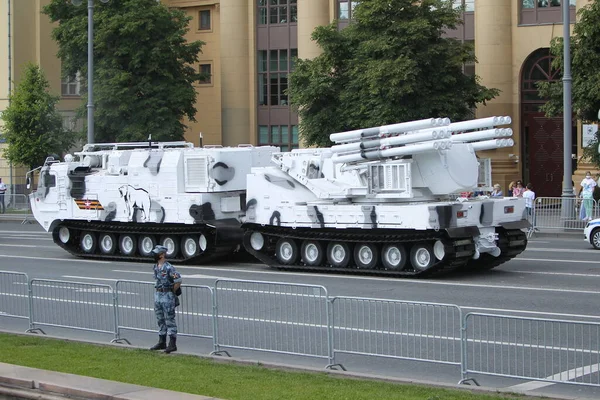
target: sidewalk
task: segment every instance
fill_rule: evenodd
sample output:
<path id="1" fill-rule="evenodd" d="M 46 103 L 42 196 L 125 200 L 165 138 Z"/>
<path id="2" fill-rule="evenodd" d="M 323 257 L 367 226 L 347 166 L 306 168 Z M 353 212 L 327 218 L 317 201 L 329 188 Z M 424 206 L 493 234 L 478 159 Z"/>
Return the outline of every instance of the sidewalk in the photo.
<path id="1" fill-rule="evenodd" d="M 26 399 L 55 400 L 69 398 L 119 400 L 163 400 L 167 399 L 182 400 L 219 400 L 215 398 L 189 394 L 111 381 L 70 374 L 17 366 L 10 364 L 0 363 L 0 399 L 3 394 L 9 398 Z"/>

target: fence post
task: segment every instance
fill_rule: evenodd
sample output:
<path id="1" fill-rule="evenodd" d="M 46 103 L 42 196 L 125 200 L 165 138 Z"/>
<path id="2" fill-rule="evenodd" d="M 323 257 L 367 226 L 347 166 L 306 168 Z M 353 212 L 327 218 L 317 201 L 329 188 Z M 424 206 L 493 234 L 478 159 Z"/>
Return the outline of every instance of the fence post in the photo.
<path id="1" fill-rule="evenodd" d="M 335 363 L 334 337 L 334 329 L 335 319 L 334 302 L 336 298 L 335 297 L 331 299 L 327 298 L 327 321 L 328 341 L 328 345 L 329 363 L 326 367 L 326 369 L 337 369 L 334 367 L 339 367 L 344 371 L 348 370 L 340 363 Z"/>
<path id="2" fill-rule="evenodd" d="M 480 385 L 475 378 L 467 378 L 467 372 L 468 368 L 467 363 L 467 343 L 468 345 L 467 334 L 468 334 L 467 323 L 469 312 L 462 318 L 462 309 L 460 309 L 461 317 L 461 379 L 457 384 L 462 384 L 471 385 L 467 382 L 473 382 L 476 386 L 480 386 Z"/>
<path id="3" fill-rule="evenodd" d="M 26 331 L 25 333 L 36 333 L 36 331 L 39 331 L 44 334 L 46 333 L 40 328 L 35 328 L 34 323 L 35 319 L 34 318 L 35 316 L 33 302 L 33 288 L 32 283 L 33 279 L 29 279 L 28 282 L 28 287 L 29 309 L 29 327 Z"/>
<path id="4" fill-rule="evenodd" d="M 218 335 L 218 306 L 217 302 L 218 280 L 215 284 L 214 290 L 212 292 L 212 305 L 213 327 L 213 351 L 209 354 L 214 355 L 220 355 L 221 351 L 219 346 Z"/>

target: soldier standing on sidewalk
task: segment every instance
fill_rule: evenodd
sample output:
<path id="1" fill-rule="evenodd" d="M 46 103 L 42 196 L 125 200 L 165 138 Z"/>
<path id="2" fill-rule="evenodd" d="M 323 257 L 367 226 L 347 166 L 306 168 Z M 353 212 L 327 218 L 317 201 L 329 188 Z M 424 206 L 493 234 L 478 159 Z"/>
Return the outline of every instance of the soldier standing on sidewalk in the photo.
<path id="1" fill-rule="evenodd" d="M 4 182 L 3 184 L 1 177 L 0 180 L 0 209 L 1 209 L 0 213 L 4 214 L 6 212 L 5 199 L 5 194 L 7 190 L 7 186 Z"/>
<path id="2" fill-rule="evenodd" d="M 177 330 L 177 326 L 175 320 L 175 309 L 177 305 L 177 297 L 175 293 L 181 284 L 182 280 L 181 276 L 170 263 L 166 261 L 166 256 L 167 248 L 158 244 L 152 251 L 156 262 L 154 266 L 154 279 L 156 280 L 154 298 L 154 308 L 159 328 L 159 342 L 149 350 L 165 350 L 164 353 L 170 353 L 177 350 L 176 344 Z M 167 333 L 170 337 L 168 347 L 166 343 Z"/>

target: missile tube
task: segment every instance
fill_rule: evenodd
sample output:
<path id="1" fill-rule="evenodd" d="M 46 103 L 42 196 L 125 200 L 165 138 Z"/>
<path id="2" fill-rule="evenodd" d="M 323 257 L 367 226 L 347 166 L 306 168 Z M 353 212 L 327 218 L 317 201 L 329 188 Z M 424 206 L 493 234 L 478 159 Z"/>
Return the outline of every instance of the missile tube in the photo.
<path id="1" fill-rule="evenodd" d="M 451 136 L 449 131 L 441 129 L 431 131 L 401 135 L 388 138 L 367 140 L 363 140 L 359 142 L 336 145 L 331 147 L 331 151 L 335 153 L 340 153 L 353 152 L 378 148 L 382 149 L 386 147 L 413 143 L 433 140 L 446 139 Z"/>
<path id="2" fill-rule="evenodd" d="M 501 117 L 496 116 L 494 117 L 490 117 L 452 123 L 446 128 L 453 132 L 466 131 L 476 129 L 487 128 L 499 125 L 506 125 L 512 122 L 511 118 L 508 116 Z"/>
<path id="3" fill-rule="evenodd" d="M 430 141 L 407 146 L 398 147 L 382 150 L 364 151 L 341 155 L 337 153 L 332 156 L 332 163 L 346 163 L 362 161 L 375 160 L 391 157 L 403 156 L 440 150 L 444 150 L 449 149 L 452 145 L 452 141 L 448 140 L 440 140 L 436 141 Z"/>
<path id="4" fill-rule="evenodd" d="M 509 137 L 513 135 L 512 129 L 508 128 L 504 128 L 500 129 L 496 128 L 495 129 L 491 129 L 480 131 L 471 132 L 453 135 L 451 137 L 452 142 L 471 142 L 481 140 L 497 138 Z"/>
<path id="5" fill-rule="evenodd" d="M 511 147 L 514 145 L 513 139 L 497 139 L 495 140 L 490 140 L 472 143 L 471 144 L 474 150 L 477 151 L 489 150 L 498 148 Z"/>
<path id="6" fill-rule="evenodd" d="M 447 118 L 431 118 L 427 119 L 407 122 L 371 128 L 362 129 L 331 134 L 329 139 L 333 142 L 340 143 L 359 140 L 365 138 L 372 138 L 378 136 L 384 136 L 392 134 L 427 128 L 445 126 L 450 125 L 450 120 Z"/>

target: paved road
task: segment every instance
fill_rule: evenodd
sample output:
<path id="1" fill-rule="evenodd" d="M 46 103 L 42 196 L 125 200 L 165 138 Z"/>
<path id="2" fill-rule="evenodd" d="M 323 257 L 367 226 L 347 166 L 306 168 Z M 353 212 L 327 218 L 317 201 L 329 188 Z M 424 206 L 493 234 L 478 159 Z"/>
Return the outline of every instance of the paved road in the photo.
<path id="1" fill-rule="evenodd" d="M 294 273 L 272 270 L 256 263 L 224 263 L 205 266 L 179 266 L 186 284 L 213 286 L 216 278 L 228 278 L 321 285 L 326 287 L 330 296 L 353 296 L 455 304 L 469 311 L 548 318 L 600 322 L 600 314 L 597 307 L 600 290 L 600 252 L 594 250 L 581 239 L 540 237 L 531 240 L 528 249 L 518 258 L 494 270 L 475 274 L 454 274 L 443 278 L 423 280 L 391 280 L 387 278 Z M 138 280 L 149 282 L 151 278 L 151 264 L 89 261 L 75 258 L 53 244 L 50 236 L 35 224 L 0 223 L 0 269 L 27 273 L 30 278 L 42 278 L 106 284 L 111 284 L 118 279 Z M 444 382 L 457 382 L 461 371 L 456 367 L 352 355 L 340 355 L 338 360 L 353 371 L 421 379 L 425 376 Z M 579 386 L 548 384 L 503 378 L 479 376 L 478 380 L 485 386 L 510 387 L 515 385 L 536 394 L 561 394 L 600 397 L 600 390 Z M 236 350 L 231 353 L 238 357 L 316 366 L 323 366 L 323 360 L 296 358 L 274 354 L 258 354 Z M 80 332 L 58 328 L 47 328 L 47 333 L 64 336 L 98 340 L 111 340 L 110 336 L 98 333 Z M 211 351 L 211 342 L 206 340 L 180 338 L 181 348 L 205 355 Z M 151 345 L 155 339 L 155 334 L 142 332 L 127 332 L 127 338 L 137 345 Z M 22 332 L 26 327 L 25 321 L 5 318 L 1 323 L 4 328 Z"/>

